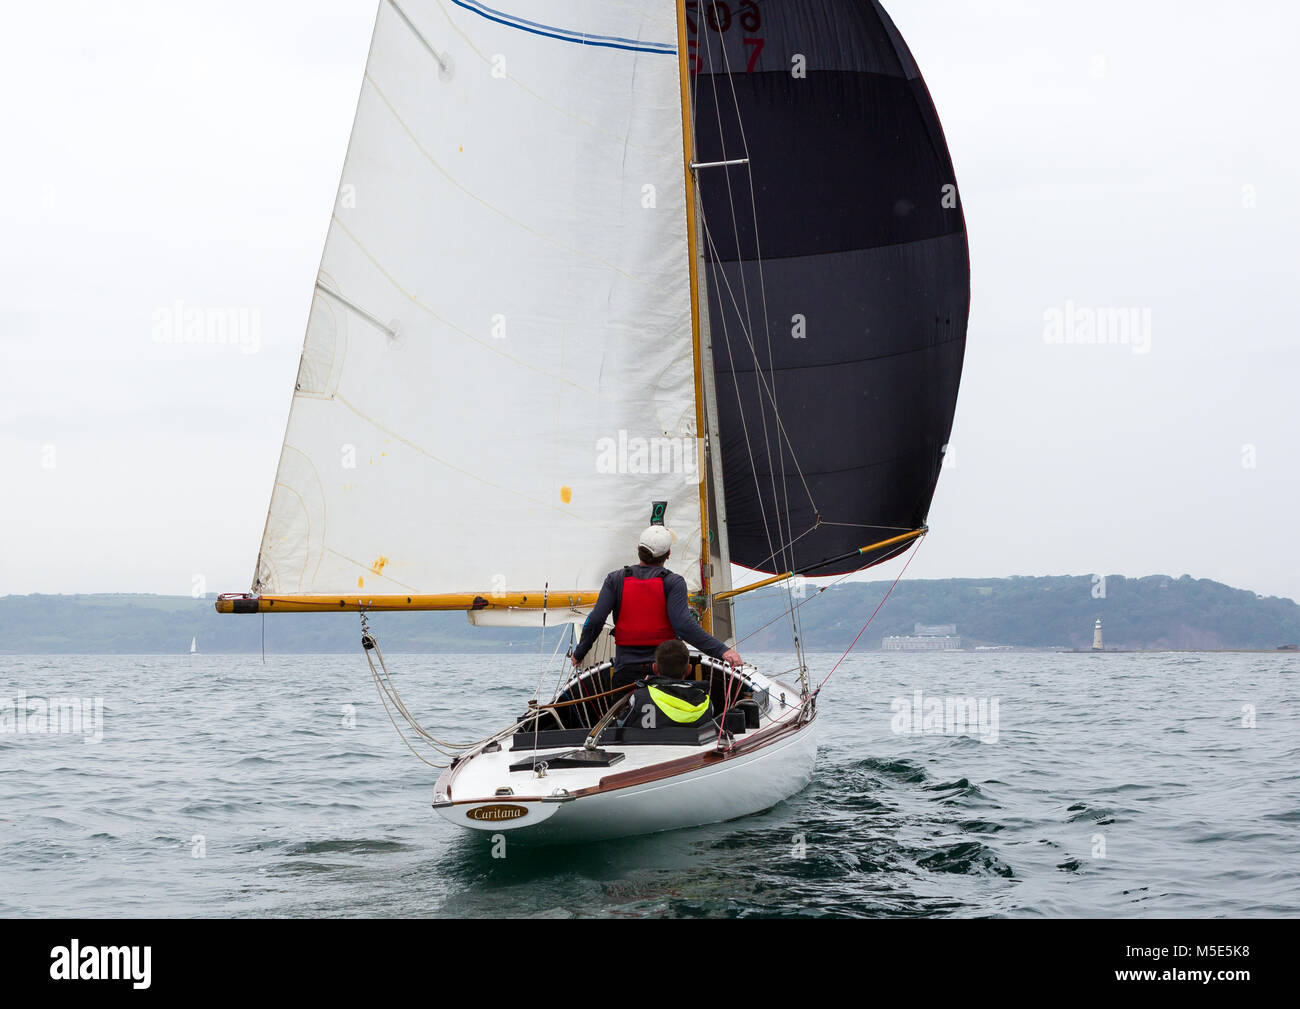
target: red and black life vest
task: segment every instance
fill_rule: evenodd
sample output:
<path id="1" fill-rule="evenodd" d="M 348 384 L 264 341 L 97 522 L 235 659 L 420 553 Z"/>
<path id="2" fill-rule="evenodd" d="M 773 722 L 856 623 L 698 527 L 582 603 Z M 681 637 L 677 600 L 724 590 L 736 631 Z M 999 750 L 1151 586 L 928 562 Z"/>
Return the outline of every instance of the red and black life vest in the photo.
<path id="1" fill-rule="evenodd" d="M 619 611 L 615 622 L 614 635 L 617 644 L 623 646 L 653 647 L 676 636 L 669 619 L 666 599 L 665 580 L 667 572 L 663 570 L 648 578 L 637 578 L 630 567 L 625 567 Z"/>

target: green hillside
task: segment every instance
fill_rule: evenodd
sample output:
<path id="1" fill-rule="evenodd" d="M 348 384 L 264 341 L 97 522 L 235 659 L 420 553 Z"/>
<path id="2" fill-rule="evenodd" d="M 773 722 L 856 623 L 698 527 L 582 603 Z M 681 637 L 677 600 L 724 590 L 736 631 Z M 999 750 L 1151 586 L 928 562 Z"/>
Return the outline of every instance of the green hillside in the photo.
<path id="1" fill-rule="evenodd" d="M 956 624 L 964 645 L 1090 648 L 1094 621 L 1101 618 L 1107 649 L 1271 649 L 1283 644 L 1300 643 L 1300 606 L 1288 599 L 1261 596 L 1203 578 L 1157 576 L 1138 578 L 1108 575 L 1102 584 L 1089 575 L 987 579 L 918 580 L 900 582 L 858 646 L 878 649 L 883 635 L 912 634 L 915 624 Z M 801 611 L 804 638 L 817 648 L 840 649 L 848 646 L 889 588 L 889 582 L 843 584 L 814 598 L 812 587 Z M 750 604 L 743 616 L 742 635 L 780 615 L 786 599 L 771 594 Z M 788 637 L 788 616 L 750 638 L 759 651 Z"/>
<path id="2" fill-rule="evenodd" d="M 879 649 L 882 635 L 911 633 L 916 623 L 956 624 L 965 645 L 1089 648 L 1094 620 L 1101 617 L 1108 649 L 1267 649 L 1300 642 L 1300 606 L 1289 599 L 1265 597 L 1208 580 L 1154 576 L 1133 579 L 1114 575 L 1106 577 L 1103 597 L 1092 576 L 1029 577 L 901 581 L 858 645 L 864 649 Z M 360 647 L 357 614 L 219 616 L 209 598 L 103 594 L 0 596 L 0 653 L 181 653 L 195 637 L 202 652 L 258 652 L 264 627 L 267 652 L 348 652 Z M 370 618 L 386 651 L 495 652 L 538 652 L 542 645 L 538 628 L 474 628 L 461 613 L 387 613 Z M 889 587 L 889 582 L 845 583 L 819 592 L 811 582 L 800 613 L 804 640 L 809 650 L 843 650 L 852 641 Z M 738 605 L 742 651 L 781 651 L 789 647 L 789 623 L 784 594 L 766 588 Z M 553 648 L 561 631 L 552 628 L 546 648 Z"/>

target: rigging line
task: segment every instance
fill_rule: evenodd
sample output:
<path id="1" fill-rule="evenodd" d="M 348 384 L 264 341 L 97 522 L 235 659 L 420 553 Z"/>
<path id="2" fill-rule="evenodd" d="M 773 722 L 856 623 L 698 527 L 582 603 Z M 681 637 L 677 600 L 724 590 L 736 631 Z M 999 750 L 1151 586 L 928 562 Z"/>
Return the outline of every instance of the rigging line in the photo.
<path id="1" fill-rule="evenodd" d="M 426 744 L 443 756 L 452 758 L 460 747 L 442 745 L 411 715 L 393 684 L 380 655 L 381 671 L 378 683 L 381 695 L 381 701 L 387 706 L 390 701 L 394 709 L 400 713 L 417 737 L 423 739 Z M 369 661 L 369 650 L 366 655 Z M 463 748 L 469 748 L 470 744 Z"/>
<path id="2" fill-rule="evenodd" d="M 819 512 L 804 473 L 798 463 L 797 453 L 769 392 L 768 399 L 773 401 L 773 416 L 800 478 L 814 514 Z M 735 297 L 735 293 L 725 272 L 721 270 L 718 264 L 717 248 L 712 237 L 712 230 L 702 214 L 701 221 L 708 246 L 716 256 L 712 265 L 715 279 L 720 275 L 721 285 L 715 284 L 720 290 L 725 288 L 738 317 L 741 313 Z M 738 374 L 735 370 L 735 360 L 728 341 L 728 353 L 734 387 L 737 395 L 738 411 L 744 419 L 744 412 L 741 406 Z M 756 356 L 757 352 L 750 335 L 746 333 L 742 322 L 739 328 L 749 347 L 752 355 Z M 766 391 L 766 379 L 761 368 L 756 368 L 756 373 L 761 379 Z M 722 315 L 724 337 L 728 336 L 725 310 Z M 761 486 L 759 492 L 761 498 Z"/>
<path id="3" fill-rule="evenodd" d="M 915 527 L 884 525 L 865 523 L 858 523 L 840 522 L 821 519 L 818 524 L 832 526 L 871 529 L 875 529 L 887 531 L 908 532 L 913 531 Z"/>
<path id="4" fill-rule="evenodd" d="M 723 335 L 726 346 L 737 403 L 737 411 L 741 419 L 751 471 L 755 481 L 756 496 L 759 502 L 769 548 L 772 544 L 769 524 L 766 517 L 765 495 L 758 475 L 752 443 L 748 433 L 748 421 L 745 414 L 738 376 L 735 370 L 735 359 L 725 312 L 721 314 Z M 729 279 L 722 272 L 721 281 L 736 312 L 740 330 L 744 334 L 744 322 L 740 319 L 741 311 Z M 713 272 L 716 280 L 720 274 L 717 262 L 717 248 L 707 221 L 702 219 L 703 230 L 708 248 L 714 252 Z M 747 336 L 747 341 L 752 350 L 753 343 Z"/>
<path id="5" fill-rule="evenodd" d="M 550 660 L 543 671 L 543 677 L 545 672 L 555 665 L 555 661 L 560 649 L 565 643 L 562 631 L 557 637 L 557 643 Z M 540 677 L 537 691 L 534 696 L 540 701 L 541 678 Z M 561 675 L 563 675 L 564 667 L 564 662 L 560 662 Z M 554 693 L 551 701 L 555 700 Z M 572 631 L 572 623 L 570 627 Z"/>
<path id="6" fill-rule="evenodd" d="M 547 612 L 546 606 L 549 589 L 549 581 L 545 582 L 543 593 L 542 626 L 541 641 L 539 648 L 539 678 L 534 693 L 534 702 L 530 704 L 530 708 L 534 707 L 540 699 L 540 694 L 545 673 L 544 653 Z M 534 723 L 534 755 L 538 748 L 538 739 L 541 719 L 539 709 L 538 716 Z"/>
<path id="7" fill-rule="evenodd" d="M 733 378 L 733 384 L 737 384 L 737 412 L 740 417 L 743 435 L 751 472 L 754 476 L 756 493 L 760 506 L 760 513 L 764 526 L 765 536 L 770 547 L 771 543 L 770 531 L 763 501 L 762 488 L 758 481 L 757 470 L 754 464 L 754 451 L 749 431 L 748 421 L 744 414 L 742 403 L 736 378 L 734 354 L 732 350 L 727 319 L 727 313 L 724 311 L 719 313 L 731 371 Z M 713 274 L 713 287 L 718 287 L 719 269 L 715 246 L 697 184 L 696 189 L 696 206 L 692 211 L 698 214 L 700 226 L 707 248 L 714 250 L 712 258 Z M 688 83 L 693 86 L 690 96 L 689 108 L 690 112 L 690 127 L 693 139 L 698 132 L 697 127 L 699 115 L 700 96 L 699 91 L 699 75 L 693 72 L 688 79 Z M 744 323 L 741 312 L 728 278 L 724 274 L 722 278 L 733 305 L 736 309 L 737 322 L 743 329 Z M 714 397 L 717 398 L 716 371 L 712 349 L 712 322 L 710 328 L 710 360 L 714 370 Z M 721 457 L 722 447 L 720 441 L 716 448 Z M 722 134 L 720 115 L 719 111 L 719 138 Z M 725 142 L 722 164 L 726 164 Z M 698 183 L 698 170 L 691 168 L 694 174 Z M 710 46 L 709 57 L 712 63 L 712 52 Z M 683 8 L 680 16 L 686 16 Z M 717 106 L 715 85 L 715 107 Z"/>
<path id="8" fill-rule="evenodd" d="M 779 418 L 779 411 L 776 404 L 775 369 L 770 322 L 766 300 L 765 278 L 756 201 L 756 189 L 753 176 L 753 169 L 742 119 L 739 113 L 740 106 L 736 90 L 734 77 L 728 67 L 728 83 L 737 112 L 737 123 L 745 155 L 745 161 L 754 231 L 755 262 L 757 266 L 760 304 L 763 315 L 763 321 L 768 354 L 771 391 L 774 412 Z M 784 452 L 779 452 L 782 488 L 786 508 L 787 522 L 791 521 L 791 514 L 785 466 Z M 722 46 L 724 60 L 729 60 L 726 47 Z M 793 569 L 793 550 L 791 550 L 789 566 Z"/>
<path id="9" fill-rule="evenodd" d="M 715 71 L 713 45 L 706 40 L 705 45 L 708 56 L 709 73 L 722 159 L 728 159 L 717 79 L 718 75 Z M 741 243 L 738 215 L 729 170 L 724 174 L 731 220 L 731 228 L 738 255 Z M 744 304 L 744 328 L 752 334 L 753 322 L 745 270 L 741 269 L 739 273 L 742 300 Z M 774 472 L 771 455 L 771 438 L 768 431 L 767 410 L 759 410 L 763 436 L 763 448 L 767 458 L 769 474 Z M 777 508 L 776 518 L 778 533 L 778 542 L 783 535 L 776 488 L 773 480 L 773 503 Z M 762 390 L 758 375 L 762 365 L 754 352 L 754 359 L 758 400 L 762 403 Z M 718 43 L 722 48 L 724 61 L 726 57 L 725 47 L 719 38 Z M 739 107 L 734 110 L 736 118 L 739 123 Z M 773 396 L 773 413 L 777 412 Z M 769 534 L 769 548 L 773 545 Z M 729 74 L 729 66 L 723 72 Z M 753 351 L 752 338 L 750 344 Z"/>
<path id="10" fill-rule="evenodd" d="M 769 378 L 774 415 L 779 414 L 776 398 L 774 359 L 772 349 L 770 325 L 766 302 L 765 286 L 753 176 L 753 169 L 727 46 L 719 39 L 719 45 L 741 142 L 749 187 L 751 217 L 754 230 L 754 259 L 758 272 L 760 305 L 762 312 L 768 354 Z M 780 502 L 773 479 L 773 499 L 776 507 L 779 537 L 785 538 L 792 534 L 790 506 L 783 451 L 778 440 L 777 454 L 781 473 L 781 488 L 785 503 L 785 524 L 786 528 L 782 529 Z M 753 322 L 749 312 L 748 285 L 742 270 L 742 292 L 745 300 L 749 332 L 753 333 Z M 736 216 L 729 172 L 727 178 L 729 200 L 732 204 L 733 221 Z M 793 568 L 793 550 L 787 558 L 789 567 Z M 755 350 L 756 370 L 762 368 Z M 715 105 L 717 102 L 717 86 L 715 77 L 714 83 Z M 737 227 L 737 251 L 739 252 L 739 236 Z M 709 50 L 712 61 L 712 45 Z M 769 468 L 771 463 L 769 450 Z"/>
<path id="11" fill-rule="evenodd" d="M 718 39 L 740 135 L 750 192 L 750 208 L 754 231 L 755 257 L 758 272 L 760 305 L 762 309 L 770 377 L 768 383 L 773 415 L 779 431 L 784 436 L 776 395 L 774 358 L 772 350 L 771 331 L 767 306 L 752 164 L 727 47 Z M 771 444 L 767 437 L 766 411 L 762 411 L 763 426 L 779 541 L 788 545 L 793 532 L 784 450 L 779 436 L 777 440 L 777 454 L 780 473 L 780 495 L 771 458 Z M 753 325 L 745 273 L 742 268 L 741 280 L 756 376 L 762 369 L 753 335 Z M 801 626 L 791 597 L 790 613 L 797 656 L 803 665 Z M 782 546 L 782 558 L 785 566 L 791 570 L 795 567 L 793 545 Z M 734 223 L 737 218 L 729 172 L 727 177 L 728 195 Z M 801 478 L 815 513 L 817 508 L 801 472 Z M 715 106 L 718 105 L 716 75 L 713 82 Z M 737 253 L 741 239 L 736 226 Z M 806 693 L 807 681 L 801 676 L 801 683 Z M 781 510 L 782 498 L 785 506 L 784 521 Z M 712 46 L 708 47 L 712 64 Z M 721 129 L 719 108 L 719 137 Z"/>
<path id="12" fill-rule="evenodd" d="M 547 607 L 549 588 L 549 581 L 544 583 L 543 596 L 542 618 L 541 631 L 541 642 L 539 648 L 539 678 L 533 695 L 535 699 L 539 699 L 542 685 L 546 670 L 545 655 L 544 651 L 547 616 Z"/>
<path id="13" fill-rule="evenodd" d="M 798 461 L 798 456 L 792 441 L 776 406 L 774 397 L 768 385 L 767 378 L 757 360 L 757 350 L 750 335 L 746 332 L 742 321 L 739 329 L 745 337 L 756 365 L 755 371 L 760 380 L 768 401 L 772 403 L 774 420 L 781 436 L 790 452 L 791 458 L 813 511 L 818 511 L 805 475 Z M 701 211 L 701 222 L 710 247 L 714 254 L 714 261 L 711 265 L 716 276 L 721 273 L 722 286 L 725 287 L 738 317 L 742 314 L 729 280 L 719 265 L 721 261 L 717 248 L 711 237 L 712 232 L 705 215 Z M 738 383 L 739 379 L 732 360 L 732 381 Z"/>
<path id="14" fill-rule="evenodd" d="M 399 727 L 389 708 L 384 696 L 384 690 L 381 686 L 378 673 L 367 651 L 367 659 L 378 690 L 381 702 L 396 732 L 406 746 L 417 758 L 427 765 L 439 769 L 446 769 L 449 765 L 441 764 L 428 760 L 425 756 L 416 750 Z"/>
<path id="15" fill-rule="evenodd" d="M 580 678 L 575 681 L 575 686 L 582 703 L 581 711 L 584 724 L 589 729 L 592 723 L 590 716 L 583 680 Z M 568 702 L 561 702 L 557 701 L 552 704 L 562 704 Z M 597 715 L 597 720 L 601 716 Z"/>
<path id="16" fill-rule="evenodd" d="M 734 371 L 735 359 L 731 344 L 728 324 L 725 313 L 720 313 L 724 341 L 732 371 L 733 384 L 737 401 L 737 412 L 740 418 L 745 445 L 749 462 L 749 467 L 755 483 L 756 494 L 765 535 L 769 548 L 771 548 L 771 533 L 766 513 L 765 496 L 759 481 L 749 429 L 748 421 L 745 415 L 738 379 Z M 716 252 L 711 230 L 701 214 L 704 234 L 708 247 Z M 734 305 L 734 293 L 729 282 L 724 275 L 723 281 Z M 714 267 L 715 278 L 717 273 L 716 256 Z"/>
<path id="17" fill-rule="evenodd" d="M 380 675 L 371 656 L 371 649 L 366 647 L 367 642 L 373 646 L 378 655 L 380 665 L 384 670 L 384 675 L 387 676 L 386 664 L 375 640 L 368 630 L 363 613 L 363 651 L 366 657 L 383 706 L 399 736 L 411 751 L 420 759 L 431 766 L 442 768 L 448 765 L 436 764 L 428 760 L 411 745 L 393 717 L 388 705 L 390 698 L 394 703 L 394 707 L 403 712 L 408 724 L 420 734 L 424 730 L 413 724 L 399 698 L 387 697 L 388 689 L 381 681 Z M 452 756 L 439 750 L 441 756 Z"/>
<path id="18" fill-rule="evenodd" d="M 738 412 L 741 418 L 747 452 L 755 483 L 756 495 L 764 528 L 764 534 L 769 550 L 769 558 L 778 553 L 773 548 L 771 529 L 766 513 L 765 496 L 754 463 L 754 456 L 742 403 L 738 378 L 734 372 L 734 360 L 725 313 L 723 313 L 723 336 L 726 343 L 729 361 L 733 369 L 733 385 L 737 396 Z M 807 665 L 802 650 L 802 627 L 798 620 L 797 608 L 793 604 L 793 596 L 790 595 L 788 613 L 791 620 L 791 632 L 797 658 L 802 668 Z M 708 226 L 707 221 L 703 221 L 705 236 L 709 246 L 715 253 L 715 275 L 717 271 L 716 246 L 713 241 L 712 231 Z M 734 291 L 724 275 L 723 279 L 734 306 Z M 806 676 L 801 676 L 801 688 L 807 693 Z M 778 513 L 778 543 L 782 532 Z M 751 352 L 755 354 L 755 362 L 757 366 L 756 352 L 750 339 Z M 791 561 L 793 557 L 793 544 L 789 545 Z M 761 375 L 761 367 L 756 367 L 756 375 Z M 779 500 L 774 502 L 779 514 Z M 766 440 L 766 425 L 764 425 L 764 434 Z M 793 562 L 789 566 L 793 571 Z M 740 315 L 737 307 L 738 320 Z"/>
<path id="19" fill-rule="evenodd" d="M 552 694 L 551 701 L 553 702 L 558 699 L 561 688 L 565 682 L 565 676 L 572 664 L 567 661 L 572 654 L 573 648 L 577 646 L 574 637 L 574 629 L 572 623 L 570 625 L 570 637 L 568 654 L 566 656 L 566 661 L 560 662 L 560 670 Z M 537 699 L 540 701 L 540 694 Z"/>
<path id="20" fill-rule="evenodd" d="M 426 730 L 411 713 L 400 696 L 388 670 L 377 640 L 370 632 L 364 609 L 362 613 L 363 645 L 368 661 L 374 670 L 374 662 L 370 655 L 371 648 L 364 647 L 368 641 L 379 660 L 382 676 L 376 673 L 378 685 L 381 691 L 381 700 L 385 694 L 414 732 L 431 746 L 445 756 L 454 756 L 446 750 L 463 751 L 488 741 L 494 737 L 490 736 L 466 743 L 454 743 L 439 739 Z"/>
<path id="21" fill-rule="evenodd" d="M 798 463 L 798 456 L 782 421 L 775 397 L 774 382 L 770 387 L 766 377 L 762 376 L 762 369 L 752 335 L 752 315 L 750 309 L 743 268 L 740 273 L 746 307 L 744 314 L 750 323 L 748 332 L 742 322 L 741 330 L 745 333 L 754 361 L 756 374 L 761 377 L 761 384 L 772 405 L 774 421 L 791 454 L 791 458 L 814 512 L 817 508 L 806 479 Z M 752 166 L 748 154 L 747 142 L 739 114 L 739 104 L 735 94 L 734 78 L 732 78 L 728 68 L 728 78 L 731 83 L 731 89 L 736 110 L 737 122 L 740 128 L 746 156 L 742 161 L 746 164 L 751 191 L 751 209 L 754 220 L 756 248 L 758 239 L 756 204 L 753 189 Z M 738 220 L 729 175 L 727 175 L 728 194 L 733 226 L 733 231 L 736 235 L 737 250 L 739 250 Z M 711 73 L 715 109 L 718 123 L 719 139 L 722 140 L 722 132 L 720 103 L 717 93 L 716 73 Z M 763 309 L 765 329 L 768 328 L 765 292 L 760 254 L 758 259 L 760 278 L 760 297 Z M 723 278 L 726 283 L 738 316 L 742 314 L 724 274 Z M 714 247 L 714 272 L 717 273 L 721 259 Z M 692 129 L 699 113 L 693 102 L 692 111 Z M 700 218 L 707 232 L 709 227 L 701 205 Z M 707 46 L 709 58 L 710 68 L 713 69 L 713 59 L 712 46 Z M 770 349 L 770 328 L 767 337 L 769 348 L 769 364 L 772 360 Z M 724 59 L 728 59 L 725 44 L 722 47 Z M 723 157 L 726 164 L 725 142 L 723 142 Z M 782 468 L 784 473 L 784 461 L 782 457 Z M 698 94 L 698 73 L 696 89 Z M 733 379 L 735 374 L 733 361 Z M 770 445 L 768 449 L 770 455 Z"/>
<path id="22" fill-rule="evenodd" d="M 768 430 L 767 411 L 760 407 L 760 418 L 771 483 L 777 530 L 778 551 L 772 551 L 772 537 L 766 514 L 763 489 L 755 471 L 755 480 L 767 544 L 772 553 L 779 552 L 792 571 L 794 566 L 792 511 L 790 506 L 783 440 L 790 441 L 781 419 L 775 392 L 775 370 L 760 248 L 758 244 L 758 227 L 752 168 L 726 45 L 718 39 L 727 75 L 747 168 L 760 286 L 759 294 L 762 308 L 771 377 L 766 383 L 763 379 L 761 364 L 753 336 L 753 319 L 745 270 L 740 271 L 742 298 L 745 304 L 744 319 L 741 327 L 748 343 L 755 366 L 756 391 L 761 405 L 765 384 L 771 400 L 774 422 L 777 431 L 776 448 L 780 473 L 780 493 L 779 497 L 772 461 L 772 437 Z M 807 695 L 808 685 L 800 616 L 794 602 L 793 587 L 787 584 L 788 611 L 796 657 L 800 664 L 800 683 L 802 692 Z M 727 160 L 716 74 L 710 74 L 723 160 Z M 729 173 L 726 182 L 733 233 L 739 251 L 740 237 L 734 193 Z M 734 372 L 734 363 L 724 317 L 724 336 L 728 342 L 728 351 L 739 403 L 739 381 Z M 801 470 L 800 478 L 815 512 L 816 506 Z M 753 468 L 753 451 L 748 438 L 748 426 L 745 420 L 747 451 Z M 711 71 L 714 66 L 713 46 L 707 43 Z M 712 233 L 705 223 L 709 244 L 713 245 Z M 734 303 L 735 297 L 728 281 L 728 292 Z M 791 444 L 792 457 L 797 467 L 797 457 Z M 781 512 L 782 498 L 785 504 L 784 519 Z M 715 250 L 714 261 L 719 260 Z M 738 321 L 741 314 L 737 308 Z"/>
<path id="23" fill-rule="evenodd" d="M 890 596 L 917 554 L 926 536 L 922 535 L 916 544 L 916 548 L 911 553 L 903 567 L 880 602 L 849 647 L 831 669 L 818 686 L 817 690 L 820 691 L 830 677 L 853 649 Z"/>
<path id="24" fill-rule="evenodd" d="M 718 736 L 715 744 L 717 748 L 729 750 L 734 744 L 733 738 L 730 745 L 724 748 L 722 744 L 722 739 L 725 729 L 726 715 L 731 710 L 732 702 L 732 684 L 736 682 L 737 692 L 736 699 L 739 700 L 743 685 L 738 676 L 732 676 L 724 671 L 724 703 L 723 710 L 718 719 Z"/>
<path id="25" fill-rule="evenodd" d="M 835 580 L 817 589 L 815 593 L 797 604 L 798 609 L 802 608 L 828 590 L 837 586 L 853 575 L 865 570 L 868 565 L 864 564 L 863 566 L 838 576 Z M 736 641 L 736 646 L 757 634 L 785 616 L 784 611 L 770 620 Z"/>
<path id="26" fill-rule="evenodd" d="M 388 707 L 387 703 L 384 699 L 383 691 L 381 687 L 379 691 L 381 702 L 396 732 L 406 746 L 417 758 L 427 765 L 441 770 L 446 769 L 449 765 L 428 760 L 424 755 L 418 752 L 402 732 Z M 371 667 L 377 687 L 379 681 L 372 662 Z"/>
<path id="27" fill-rule="evenodd" d="M 575 626 L 570 623 L 570 649 L 565 661 L 560 662 L 560 670 L 552 693 L 551 702 L 554 703 L 559 697 L 563 689 L 580 679 L 584 670 L 580 669 L 568 660 L 577 644 L 578 637 Z M 594 661 L 590 669 L 597 668 L 602 664 Z M 596 648 L 596 643 L 592 643 L 592 650 Z M 599 634 L 596 641 L 599 642 Z"/>
<path id="28" fill-rule="evenodd" d="M 815 523 L 789 542 L 788 546 L 790 547 L 817 529 L 818 525 Z M 770 564 L 775 556 L 775 552 L 771 553 L 755 566 L 754 570 L 761 572 L 765 571 L 765 565 L 776 566 Z M 792 565 L 785 570 L 788 571 L 794 571 L 794 566 Z M 785 572 L 775 571 L 773 573 L 783 573 Z"/>
<path id="29" fill-rule="evenodd" d="M 764 532 L 769 548 L 769 558 L 775 555 L 776 551 L 771 550 L 772 544 L 771 528 L 767 520 L 764 498 L 756 473 L 754 473 L 755 483 L 760 511 L 764 526 Z M 806 669 L 806 661 L 802 652 L 802 626 L 797 621 L 797 613 L 791 608 L 792 632 L 797 658 L 802 669 Z M 751 471 L 754 471 L 754 456 L 749 437 L 748 426 L 743 409 L 737 409 L 740 415 Z M 727 346 L 729 360 L 735 364 L 724 314 L 723 323 L 723 333 Z M 807 693 L 806 673 L 801 678 L 801 688 Z M 815 525 L 801 534 L 800 538 L 815 529 Z M 706 235 L 712 245 L 711 233 L 705 227 Z M 738 403 L 740 399 L 738 383 L 735 383 Z M 793 596 L 789 601 L 793 608 Z M 729 294 L 731 290 L 728 284 Z"/>

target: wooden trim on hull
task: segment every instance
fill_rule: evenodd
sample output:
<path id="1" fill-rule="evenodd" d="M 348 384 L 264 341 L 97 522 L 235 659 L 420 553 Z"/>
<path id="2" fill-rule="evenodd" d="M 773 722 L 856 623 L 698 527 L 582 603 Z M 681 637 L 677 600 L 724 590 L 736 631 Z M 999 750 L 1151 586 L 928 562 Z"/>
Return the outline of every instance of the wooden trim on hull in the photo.
<path id="1" fill-rule="evenodd" d="M 644 768 L 605 776 L 597 786 L 572 792 L 574 798 L 617 790 L 669 778 L 749 753 L 755 752 L 796 732 L 816 719 L 815 711 L 813 717 L 805 721 L 796 721 L 762 730 L 752 737 L 738 741 L 728 750 L 722 751 L 715 749 Z"/>

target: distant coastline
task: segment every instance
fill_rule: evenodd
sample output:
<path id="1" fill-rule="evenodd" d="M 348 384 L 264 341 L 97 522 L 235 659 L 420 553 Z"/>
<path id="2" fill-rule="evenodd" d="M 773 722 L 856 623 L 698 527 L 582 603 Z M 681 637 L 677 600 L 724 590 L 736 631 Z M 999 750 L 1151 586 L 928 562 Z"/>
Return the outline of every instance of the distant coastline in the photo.
<path id="1" fill-rule="evenodd" d="M 916 624 L 956 624 L 965 654 L 995 654 L 1002 651 L 1050 651 L 1095 654 L 1150 651 L 1290 653 L 1278 648 L 1300 644 L 1300 605 L 1289 599 L 1262 596 L 1205 579 L 1084 575 L 903 581 L 859 640 L 859 650 L 878 650 L 883 636 L 911 634 Z M 187 652 L 193 638 L 200 653 L 260 653 L 264 628 L 267 653 L 341 653 L 359 649 L 359 622 L 355 613 L 225 617 L 215 613 L 211 598 L 138 594 L 14 595 L 0 597 L 0 654 L 174 654 Z M 792 594 L 768 588 L 743 599 L 737 607 L 741 652 L 783 652 L 790 648 L 789 604 L 798 604 L 802 639 L 809 652 L 833 652 L 847 649 L 892 583 L 847 582 L 822 591 L 811 581 Z M 475 628 L 459 613 L 383 613 L 370 618 L 387 652 L 534 653 L 554 649 L 569 627 L 550 628 L 544 645 L 539 628 Z M 1106 646 L 1102 653 L 1090 650 L 1093 623 L 1103 620 Z"/>

